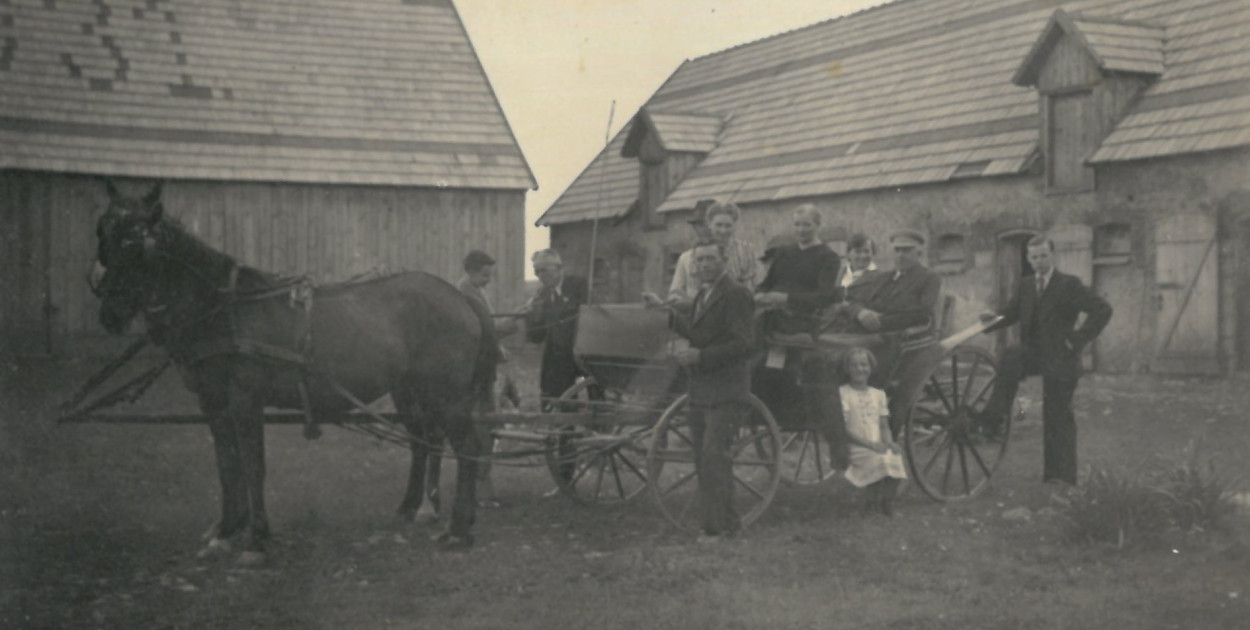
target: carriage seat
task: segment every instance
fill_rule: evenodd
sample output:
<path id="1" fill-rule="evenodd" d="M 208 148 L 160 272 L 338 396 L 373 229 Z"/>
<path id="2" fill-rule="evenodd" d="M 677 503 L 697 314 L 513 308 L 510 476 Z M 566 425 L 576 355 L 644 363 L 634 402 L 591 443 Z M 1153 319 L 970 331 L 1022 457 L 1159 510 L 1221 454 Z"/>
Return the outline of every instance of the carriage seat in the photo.
<path id="1" fill-rule="evenodd" d="M 774 333 L 766 336 L 767 345 L 810 350 L 838 351 L 856 347 L 874 349 L 891 342 L 897 343 L 903 351 L 925 347 L 937 342 L 937 332 L 931 320 L 924 324 L 897 331 L 891 331 L 883 333 L 866 333 L 823 332 L 816 335 L 801 333 L 786 334 Z"/>

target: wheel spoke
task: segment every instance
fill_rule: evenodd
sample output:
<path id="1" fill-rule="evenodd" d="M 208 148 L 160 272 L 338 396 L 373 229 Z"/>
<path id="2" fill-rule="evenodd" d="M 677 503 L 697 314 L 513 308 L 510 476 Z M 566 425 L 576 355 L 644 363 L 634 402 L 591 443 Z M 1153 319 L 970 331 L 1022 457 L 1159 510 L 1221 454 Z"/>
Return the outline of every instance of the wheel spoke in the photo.
<path id="1" fill-rule="evenodd" d="M 930 376 L 930 381 L 931 385 L 928 389 L 934 393 L 946 409 L 948 414 L 954 414 L 954 409 L 943 392 L 941 386 L 937 381 L 935 377 Z"/>
<path id="2" fill-rule="evenodd" d="M 951 434 L 945 431 L 941 434 L 942 439 L 925 465 L 922 472 L 923 475 L 927 475 L 949 441 Z"/>
<path id="3" fill-rule="evenodd" d="M 914 407 L 915 410 L 920 411 L 928 415 L 933 418 L 940 420 L 946 420 L 947 416 L 941 414 L 937 411 L 932 410 L 919 404 Z"/>
<path id="4" fill-rule="evenodd" d="M 819 436 L 815 436 L 813 440 L 814 444 L 814 453 L 817 472 L 817 481 L 823 481 L 825 477 L 823 462 L 823 458 L 820 451 L 820 440 Z"/>
<path id="5" fill-rule="evenodd" d="M 598 462 L 596 482 L 594 488 L 593 496 L 596 501 L 600 498 L 603 483 L 605 464 L 603 456 L 599 456 L 594 459 Z"/>
<path id="6" fill-rule="evenodd" d="M 593 462 L 585 462 L 586 463 L 577 466 L 574 475 L 568 480 L 567 485 L 570 487 L 574 487 L 590 468 Z"/>
<path id="7" fill-rule="evenodd" d="M 949 477 L 951 472 L 955 447 L 953 433 L 951 438 L 947 442 L 946 450 L 947 454 L 942 482 L 942 494 L 946 496 Z"/>
<path id="8" fill-rule="evenodd" d="M 677 426 L 671 426 L 669 432 L 676 435 L 683 441 L 693 450 L 695 446 L 692 439 L 681 431 Z"/>
<path id="9" fill-rule="evenodd" d="M 795 469 L 794 478 L 797 481 L 801 475 L 803 464 L 807 454 L 810 441 L 810 434 L 804 430 L 803 435 L 803 439 Z M 817 463 L 819 466 L 819 454 L 817 454 Z"/>
<path id="10" fill-rule="evenodd" d="M 961 398 L 964 402 L 964 405 L 967 406 L 968 396 L 976 377 L 977 366 L 979 367 L 981 360 L 981 355 L 979 354 L 974 354 L 974 358 L 972 366 L 968 372 L 968 379 Z"/>
<path id="11" fill-rule="evenodd" d="M 951 372 L 952 376 L 951 399 L 953 410 L 959 410 L 959 405 L 960 395 L 958 361 L 958 355 L 956 353 L 951 355 Z"/>
<path id="12" fill-rule="evenodd" d="M 985 463 L 975 446 L 969 441 L 968 447 L 973 456 L 973 458 L 988 480 L 992 475 L 991 471 Z"/>
<path id="13" fill-rule="evenodd" d="M 609 454 L 607 457 L 613 476 L 615 486 L 619 496 L 622 500 L 627 496 L 620 476 L 620 471 L 616 461 L 617 456 L 613 454 Z"/>
<path id="14" fill-rule="evenodd" d="M 696 471 L 692 471 L 681 477 L 660 494 L 665 495 L 671 494 L 675 490 L 687 483 L 697 475 Z"/>
<path id="15" fill-rule="evenodd" d="M 919 447 L 938 439 L 939 437 L 943 438 L 947 436 L 949 432 L 943 431 L 935 431 L 921 437 L 912 441 L 913 445 Z M 912 435 L 917 435 L 913 430 Z"/>
<path id="16" fill-rule="evenodd" d="M 627 457 L 621 456 L 620 458 L 622 463 L 632 471 L 644 484 L 647 483 L 647 476 L 632 463 Z"/>
<path id="17" fill-rule="evenodd" d="M 763 500 L 765 496 L 749 484 L 740 478 L 736 475 L 733 475 L 734 481 L 740 485 L 747 490 L 759 500 Z"/>
<path id="18" fill-rule="evenodd" d="M 960 467 L 965 488 L 965 494 L 970 493 L 971 489 L 970 481 L 968 472 L 967 459 L 963 443 L 959 440 L 956 440 L 956 446 L 958 451 Z"/>
<path id="19" fill-rule="evenodd" d="M 975 408 L 977 404 L 979 404 L 990 390 L 997 380 L 997 374 L 988 379 L 986 383 L 981 387 L 977 394 L 968 405 L 969 408 Z"/>
<path id="20" fill-rule="evenodd" d="M 758 450 L 763 450 L 760 446 L 760 440 L 769 436 L 766 432 L 756 433 L 752 429 L 748 429 L 744 437 L 739 438 L 732 446 L 730 452 L 732 458 L 736 458 L 748 445 L 755 444 Z"/>

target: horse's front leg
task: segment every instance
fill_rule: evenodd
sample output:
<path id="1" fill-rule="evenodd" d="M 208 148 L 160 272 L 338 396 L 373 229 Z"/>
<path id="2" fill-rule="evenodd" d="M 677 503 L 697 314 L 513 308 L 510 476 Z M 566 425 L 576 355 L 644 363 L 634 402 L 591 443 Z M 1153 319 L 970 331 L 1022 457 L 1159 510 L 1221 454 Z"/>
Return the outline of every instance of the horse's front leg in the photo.
<path id="1" fill-rule="evenodd" d="M 242 471 L 239 439 L 232 420 L 226 413 L 225 404 L 204 407 L 213 441 L 221 491 L 221 514 L 219 520 L 203 535 L 205 546 L 198 554 L 202 558 L 221 553 L 227 553 L 231 550 L 230 539 L 246 526 L 248 511 L 247 492 Z"/>
<path id="2" fill-rule="evenodd" d="M 235 387 L 232 392 L 229 416 L 238 437 L 241 470 L 246 492 L 247 518 L 241 540 L 243 551 L 240 562 L 246 564 L 254 564 L 263 561 L 265 557 L 263 541 L 269 537 L 270 530 L 264 503 L 264 484 L 266 473 L 264 441 L 264 423 L 263 408 L 248 391 Z"/>

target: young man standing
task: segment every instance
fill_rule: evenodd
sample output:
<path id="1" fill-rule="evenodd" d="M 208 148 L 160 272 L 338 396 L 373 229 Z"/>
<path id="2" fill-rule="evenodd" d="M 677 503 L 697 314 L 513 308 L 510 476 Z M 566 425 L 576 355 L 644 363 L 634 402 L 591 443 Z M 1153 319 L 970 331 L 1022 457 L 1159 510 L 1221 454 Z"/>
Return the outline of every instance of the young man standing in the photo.
<path id="1" fill-rule="evenodd" d="M 1005 349 L 1000 363 L 998 377 L 986 407 L 978 419 L 985 434 L 996 435 L 1006 421 L 1021 379 L 1028 375 L 1041 374 L 1043 381 L 1044 482 L 1077 483 L 1077 436 L 1072 400 L 1082 370 L 1080 352 L 1104 329 L 1112 314 L 1112 306 L 1085 286 L 1077 277 L 1059 272 L 1054 268 L 1054 242 L 1039 234 L 1027 244 L 1027 258 L 1035 275 L 1023 277 L 1016 294 L 1001 312 L 982 314 L 981 321 L 990 321 L 1001 315 L 1002 320 L 988 327 L 986 333 L 1019 323 L 1021 327 L 1021 345 Z M 1080 313 L 1087 315 L 1085 321 L 1078 329 L 1075 325 Z"/>
<path id="2" fill-rule="evenodd" d="M 709 541 L 736 534 L 741 527 L 740 518 L 733 508 L 732 447 L 738 428 L 750 414 L 750 359 L 752 354 L 754 303 L 751 292 L 731 279 L 727 272 L 728 258 L 723 244 L 704 241 L 691 250 L 696 273 L 702 284 L 692 303 L 673 306 L 672 327 L 690 342 L 690 347 L 678 353 L 675 360 L 689 372 L 690 422 L 694 447 L 703 540 Z M 664 306 L 664 302 L 655 294 L 643 294 L 649 306 Z"/>

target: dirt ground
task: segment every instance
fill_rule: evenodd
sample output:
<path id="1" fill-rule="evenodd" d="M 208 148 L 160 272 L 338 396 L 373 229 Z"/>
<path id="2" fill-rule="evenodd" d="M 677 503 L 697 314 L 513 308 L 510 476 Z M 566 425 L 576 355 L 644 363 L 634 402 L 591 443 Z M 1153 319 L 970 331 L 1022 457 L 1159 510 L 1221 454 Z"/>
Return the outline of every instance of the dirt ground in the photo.
<path id="1" fill-rule="evenodd" d="M 0 392 L 0 628 L 587 628 L 1074 628 L 1250 628 L 1250 516 L 1240 515 L 1228 531 L 1176 535 L 1169 550 L 1127 552 L 1069 542 L 1055 487 L 1039 484 L 1041 448 L 1038 406 L 1017 426 L 1008 460 L 985 495 L 964 503 L 936 504 L 911 487 L 900 500 L 896 518 L 861 518 L 854 489 L 842 482 L 781 490 L 770 511 L 741 538 L 706 546 L 666 525 L 646 498 L 616 510 L 590 510 L 543 494 L 552 487 L 544 468 L 496 468 L 495 479 L 503 507 L 479 511 L 477 546 L 465 553 L 438 552 L 430 539 L 437 527 L 400 523 L 393 515 L 403 489 L 409 456 L 402 449 L 330 428 L 320 441 L 304 441 L 297 426 L 272 427 L 267 431 L 269 512 L 275 535 L 266 565 L 244 570 L 227 559 L 195 560 L 200 534 L 217 515 L 217 483 L 209 435 L 205 426 L 56 426 L 54 408 L 97 364 L 63 363 L 6 368 Z M 1250 379 L 1243 375 L 1227 380 L 1173 380 L 1150 377 L 1086 377 L 1077 393 L 1081 464 L 1141 473 L 1170 464 L 1191 444 L 1245 491 L 1250 487 Z M 148 400 L 146 410 L 170 412 L 187 404 L 175 377 L 166 376 Z M 510 367 L 533 398 L 536 354 L 519 351 Z M 1022 505 L 1030 510 L 1026 521 L 1003 517 Z M 1022 394 L 1039 401 L 1038 384 L 1029 383 Z"/>

